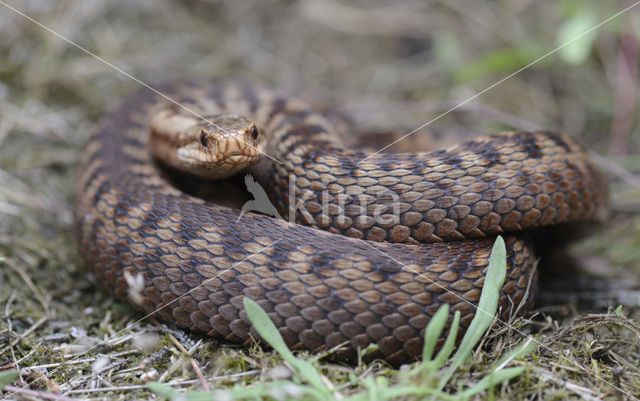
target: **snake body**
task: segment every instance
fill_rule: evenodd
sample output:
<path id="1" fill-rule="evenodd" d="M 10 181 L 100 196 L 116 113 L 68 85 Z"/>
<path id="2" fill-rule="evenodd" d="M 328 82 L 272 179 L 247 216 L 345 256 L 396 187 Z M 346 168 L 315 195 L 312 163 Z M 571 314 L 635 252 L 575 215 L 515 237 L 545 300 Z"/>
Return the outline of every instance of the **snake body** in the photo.
<path id="1" fill-rule="evenodd" d="M 160 104 L 170 104 L 165 98 L 146 91 L 134 95 L 105 119 L 88 144 L 82 160 L 75 212 L 75 219 L 81 252 L 99 283 L 146 313 L 156 312 L 163 321 L 245 345 L 258 336 L 244 312 L 242 298 L 248 296 L 264 307 L 289 347 L 317 352 L 341 345 L 337 357 L 352 359 L 357 349 L 376 343 L 378 348 L 367 356 L 398 364 L 420 357 L 425 326 L 441 304 L 447 303 L 462 313 L 461 326 L 467 327 L 474 315 L 496 233 L 505 236 L 509 270 L 500 297 L 500 318 L 525 310 L 532 302 L 536 276 L 533 249 L 520 231 L 558 223 L 599 220 L 606 211 L 607 186 L 581 147 L 564 134 L 518 132 L 470 141 L 454 148 L 428 153 L 367 155 L 343 148 L 329 121 L 301 100 L 276 90 L 246 83 L 218 82 L 203 85 L 181 83 L 161 88 L 168 96 L 199 114 L 230 113 L 252 117 L 268 140 L 265 152 L 275 160 L 264 158 L 255 172 L 276 206 L 292 223 L 249 212 L 238 219 L 240 212 L 187 194 L 170 185 L 159 171 L 149 150 L 149 114 Z M 127 276 L 143 275 L 139 298 L 134 297 Z"/>

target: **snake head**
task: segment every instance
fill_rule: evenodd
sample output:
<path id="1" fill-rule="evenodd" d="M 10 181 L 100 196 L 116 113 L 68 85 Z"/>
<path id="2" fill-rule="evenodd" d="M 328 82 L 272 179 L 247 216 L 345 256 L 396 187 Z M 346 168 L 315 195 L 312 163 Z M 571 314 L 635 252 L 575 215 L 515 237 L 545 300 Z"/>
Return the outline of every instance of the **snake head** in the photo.
<path id="1" fill-rule="evenodd" d="M 205 117 L 200 120 L 190 116 L 176 116 L 166 112 L 163 117 L 158 116 L 152 120 L 151 141 L 153 154 L 161 161 L 183 171 L 208 179 L 221 179 L 229 177 L 248 168 L 260 160 L 263 153 L 264 142 L 257 124 L 248 118 L 236 115 L 218 115 Z"/>

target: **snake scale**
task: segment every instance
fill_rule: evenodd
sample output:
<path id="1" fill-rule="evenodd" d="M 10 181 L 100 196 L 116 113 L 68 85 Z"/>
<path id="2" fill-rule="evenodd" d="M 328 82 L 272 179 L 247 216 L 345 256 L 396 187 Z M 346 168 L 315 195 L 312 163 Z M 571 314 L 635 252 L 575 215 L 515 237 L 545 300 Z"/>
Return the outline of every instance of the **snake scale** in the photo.
<path id="1" fill-rule="evenodd" d="M 248 344 L 258 336 L 250 324 L 241 302 L 245 295 L 258 302 L 267 312 L 291 349 L 317 352 L 344 344 L 334 355 L 352 361 L 358 349 L 377 343 L 369 358 L 381 358 L 395 365 L 420 358 L 425 326 L 442 303 L 462 312 L 461 326 L 468 327 L 479 298 L 491 248 L 497 234 L 503 235 L 507 246 L 508 269 L 500 300 L 500 317 L 505 319 L 515 312 L 522 313 L 532 302 L 536 278 L 533 249 L 522 230 L 559 223 L 600 220 L 606 212 L 607 188 L 603 178 L 590 161 L 583 148 L 566 135 L 543 132 L 516 132 L 473 140 L 445 150 L 426 153 L 368 155 L 344 148 L 331 122 L 303 101 L 277 90 L 243 82 L 223 81 L 203 84 L 183 83 L 160 87 L 170 98 L 201 115 L 232 113 L 253 119 L 268 142 L 264 151 L 276 161 L 264 157 L 255 173 L 284 217 L 292 213 L 295 223 L 248 212 L 239 219 L 239 211 L 188 194 L 169 184 L 149 152 L 149 115 L 159 104 L 173 107 L 168 100 L 147 90 L 134 95 L 104 119 L 87 146 L 81 164 L 75 211 L 76 230 L 83 257 L 99 283 L 147 314 L 156 311 L 161 320 L 236 343 Z M 132 296 L 125 273 L 144 276 L 138 301 Z"/>

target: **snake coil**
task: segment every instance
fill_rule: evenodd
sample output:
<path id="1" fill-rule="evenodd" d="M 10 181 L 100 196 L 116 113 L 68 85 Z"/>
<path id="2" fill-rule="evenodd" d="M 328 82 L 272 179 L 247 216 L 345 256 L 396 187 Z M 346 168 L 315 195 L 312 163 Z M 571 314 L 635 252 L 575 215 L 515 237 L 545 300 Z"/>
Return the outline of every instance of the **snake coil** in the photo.
<path id="1" fill-rule="evenodd" d="M 533 291 L 527 290 L 536 277 L 533 250 L 521 231 L 566 222 L 599 220 L 606 213 L 607 185 L 581 147 L 564 134 L 518 132 L 466 142 L 454 148 L 428 153 L 366 155 L 343 148 L 329 121 L 300 100 L 273 89 L 238 82 L 217 82 L 203 85 L 175 84 L 161 89 L 173 99 L 200 114 L 232 113 L 252 117 L 269 141 L 265 152 L 280 163 L 264 158 L 257 176 L 284 217 L 289 215 L 290 203 L 295 223 L 249 213 L 238 220 L 239 211 L 188 195 L 169 184 L 157 169 L 149 151 L 149 113 L 166 99 L 146 91 L 135 94 L 105 119 L 88 144 L 82 160 L 74 215 L 82 254 L 99 283 L 146 313 L 154 312 L 166 322 L 245 345 L 256 336 L 243 309 L 242 297 L 249 296 L 265 309 L 290 347 L 316 352 L 345 343 L 336 356 L 353 359 L 356 350 L 373 343 L 379 345 L 369 358 L 382 358 L 395 365 L 420 357 L 425 326 L 442 303 L 462 312 L 462 327 L 467 327 L 474 315 L 495 234 L 503 235 L 507 244 L 508 269 L 500 300 L 500 317 L 507 318 L 520 303 L 531 305 Z M 132 298 L 125 276 L 125 272 L 144 276 L 141 302 Z"/>

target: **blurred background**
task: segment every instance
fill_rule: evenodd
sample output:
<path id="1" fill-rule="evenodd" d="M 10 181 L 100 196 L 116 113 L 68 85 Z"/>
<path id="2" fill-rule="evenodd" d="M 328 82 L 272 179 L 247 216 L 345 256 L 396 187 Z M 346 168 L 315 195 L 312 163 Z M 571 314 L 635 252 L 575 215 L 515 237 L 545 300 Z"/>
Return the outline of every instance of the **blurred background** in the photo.
<path id="1" fill-rule="evenodd" d="M 0 364 L 37 365 L 60 360 L 71 344 L 90 342 L 122 328 L 135 313 L 97 290 L 79 260 L 71 227 L 74 188 L 80 153 L 101 116 L 142 86 L 119 71 L 115 67 L 150 85 L 185 78 L 243 77 L 281 87 L 347 115 L 365 130 L 399 129 L 408 132 L 433 119 L 437 120 L 407 140 L 419 142 L 422 131 L 483 135 L 511 129 L 547 129 L 567 132 L 587 145 L 611 179 L 613 213 L 610 222 L 572 248 L 583 272 L 576 281 L 585 286 L 569 290 L 550 284 L 543 286 L 543 312 L 555 313 L 554 318 L 579 315 L 583 298 L 597 299 L 587 307 L 605 313 L 608 306 L 625 305 L 630 316 L 637 314 L 640 296 L 637 290 L 640 270 L 640 175 L 640 146 L 638 102 L 638 64 L 640 60 L 640 5 L 614 18 L 589 34 L 573 39 L 635 3 L 567 0 L 342 1 L 334 0 L 268 1 L 64 0 L 25 0 L 0 3 L 0 258 Z M 54 376 L 59 384 L 78 379 L 76 388 L 86 386 L 89 378 L 66 371 L 69 377 Z M 110 66 L 44 28 L 39 23 L 106 61 Z M 15 342 L 15 334 L 28 330 L 31 334 Z M 371 138 L 370 143 L 384 145 L 387 138 Z M 464 102 L 462 106 L 440 118 L 442 114 Z M 37 23 L 9 8 L 15 7 Z"/>

